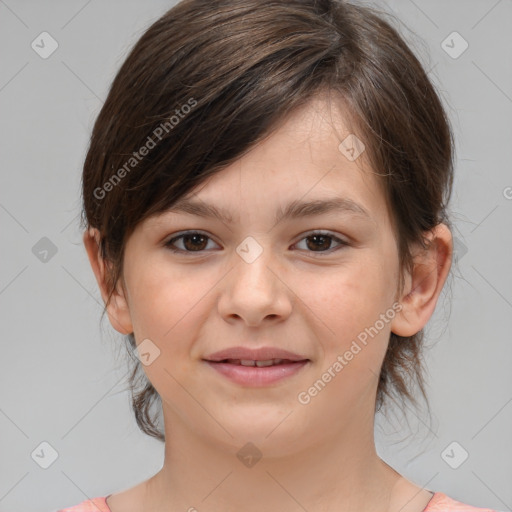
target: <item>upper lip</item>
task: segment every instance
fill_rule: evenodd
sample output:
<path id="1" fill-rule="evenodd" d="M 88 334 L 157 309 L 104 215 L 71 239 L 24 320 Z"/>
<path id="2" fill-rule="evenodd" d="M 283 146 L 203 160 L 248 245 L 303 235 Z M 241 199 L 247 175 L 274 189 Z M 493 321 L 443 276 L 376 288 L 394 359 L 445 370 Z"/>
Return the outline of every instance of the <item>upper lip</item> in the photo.
<path id="1" fill-rule="evenodd" d="M 306 360 L 309 358 L 281 349 L 267 346 L 254 349 L 240 346 L 222 350 L 211 354 L 205 358 L 207 360 L 217 362 L 227 359 L 249 360 L 260 361 L 267 361 L 273 359 L 285 359 L 293 361 L 301 361 Z"/>

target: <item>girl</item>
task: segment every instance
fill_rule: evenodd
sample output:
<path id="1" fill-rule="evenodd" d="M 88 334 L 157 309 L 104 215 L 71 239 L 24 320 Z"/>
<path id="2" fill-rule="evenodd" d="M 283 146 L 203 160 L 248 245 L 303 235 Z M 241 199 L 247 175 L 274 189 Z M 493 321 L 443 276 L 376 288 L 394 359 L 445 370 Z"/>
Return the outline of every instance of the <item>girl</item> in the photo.
<path id="1" fill-rule="evenodd" d="M 136 359 L 131 379 L 134 415 L 142 431 L 165 442 L 165 463 L 158 473 L 135 487 L 83 502 L 63 511 L 138 512 L 200 511 L 417 512 L 482 511 L 405 479 L 375 453 L 374 414 L 393 396 L 416 403 L 409 381 L 415 379 L 423 396 L 422 335 L 450 272 L 452 249 L 451 225 L 446 212 L 453 180 L 453 137 L 444 109 L 424 70 L 400 36 L 375 10 L 337 0 L 215 0 L 183 0 L 153 24 L 138 41 L 118 73 L 95 124 L 83 171 L 83 211 L 84 243 L 113 327 L 125 336 Z M 159 430 L 151 405 L 163 414 L 163 430 Z M 136 375 L 144 377 L 142 389 L 135 389 Z"/>

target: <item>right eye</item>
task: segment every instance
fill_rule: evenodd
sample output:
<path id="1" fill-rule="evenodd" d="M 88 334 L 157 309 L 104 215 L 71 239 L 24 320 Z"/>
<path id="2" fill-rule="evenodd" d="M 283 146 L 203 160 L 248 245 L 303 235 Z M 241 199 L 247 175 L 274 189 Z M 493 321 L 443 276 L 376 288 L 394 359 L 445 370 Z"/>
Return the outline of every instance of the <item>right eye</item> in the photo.
<path id="1" fill-rule="evenodd" d="M 165 247 L 167 247 L 173 252 L 189 253 L 200 252 L 204 251 L 207 240 L 211 240 L 209 236 L 200 232 L 196 231 L 188 231 L 170 239 L 170 240 L 165 243 Z M 174 244 L 178 241 L 182 242 L 183 248 L 176 248 Z"/>

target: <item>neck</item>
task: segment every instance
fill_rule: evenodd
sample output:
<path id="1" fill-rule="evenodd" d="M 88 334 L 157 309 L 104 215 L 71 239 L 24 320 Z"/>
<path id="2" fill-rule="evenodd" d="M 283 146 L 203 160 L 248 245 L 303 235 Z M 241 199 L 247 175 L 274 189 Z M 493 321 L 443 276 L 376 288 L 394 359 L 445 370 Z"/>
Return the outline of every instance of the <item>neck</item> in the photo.
<path id="1" fill-rule="evenodd" d="M 296 511 L 302 509 L 312 512 L 388 511 L 388 504 L 396 501 L 395 490 L 402 477 L 377 456 L 373 436 L 373 421 L 366 424 L 366 429 L 361 430 L 361 421 L 354 421 L 344 426 L 344 430 L 335 432 L 331 438 L 322 437 L 317 443 L 290 445 L 286 454 L 281 450 L 279 456 L 271 456 L 266 453 L 275 453 L 273 442 L 277 442 L 278 431 L 256 443 L 256 448 L 247 445 L 243 457 L 239 451 L 247 442 L 219 444 L 196 435 L 190 427 L 180 422 L 179 418 L 164 412 L 166 431 L 165 461 L 161 471 L 149 479 L 146 493 L 150 511 L 168 510 L 171 503 L 173 510 L 212 510 L 258 512 L 265 510 Z M 262 457 L 255 463 L 260 452 Z"/>

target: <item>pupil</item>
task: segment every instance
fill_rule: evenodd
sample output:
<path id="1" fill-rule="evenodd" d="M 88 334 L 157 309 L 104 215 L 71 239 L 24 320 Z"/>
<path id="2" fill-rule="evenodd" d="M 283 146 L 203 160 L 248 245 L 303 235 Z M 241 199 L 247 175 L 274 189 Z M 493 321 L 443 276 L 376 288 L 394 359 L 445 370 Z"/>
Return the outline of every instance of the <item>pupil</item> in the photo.
<path id="1" fill-rule="evenodd" d="M 312 247 L 314 248 L 329 248 L 327 247 L 331 244 L 327 241 L 330 237 L 326 235 L 311 235 L 311 236 L 307 238 L 312 239 L 310 238 L 315 239 L 313 240 L 318 241 L 318 239 L 322 239 L 324 240 L 324 244 L 321 245 L 323 246 L 315 245 Z"/>
<path id="2" fill-rule="evenodd" d="M 190 247 L 188 243 L 187 245 L 187 240 L 194 239 L 193 243 L 197 243 L 197 239 L 203 239 L 203 244 L 204 242 L 205 236 L 200 234 L 194 234 L 192 235 L 186 235 L 184 238 L 184 244 L 187 249 L 193 249 L 191 250 L 199 249 L 199 251 L 202 247 L 197 248 L 199 247 L 196 245 L 192 245 Z"/>

